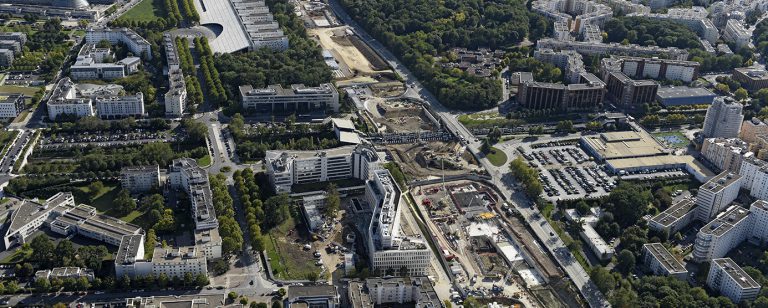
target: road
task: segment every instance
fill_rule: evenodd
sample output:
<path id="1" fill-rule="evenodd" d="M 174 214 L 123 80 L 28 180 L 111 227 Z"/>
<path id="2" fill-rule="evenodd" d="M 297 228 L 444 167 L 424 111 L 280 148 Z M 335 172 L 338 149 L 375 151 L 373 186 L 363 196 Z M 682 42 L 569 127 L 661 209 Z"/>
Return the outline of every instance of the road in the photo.
<path id="1" fill-rule="evenodd" d="M 575 261 L 561 239 L 557 235 L 546 220 L 541 223 L 530 221 L 531 216 L 539 211 L 530 206 L 528 201 L 523 199 L 513 199 L 513 192 L 511 188 L 515 182 L 504 167 L 495 167 L 484 158 L 480 160 L 484 168 L 489 171 L 494 181 L 507 199 L 525 216 L 527 221 L 538 238 L 555 258 L 586 299 L 591 307 L 605 307 L 609 305 L 603 294 L 598 291 L 586 272 L 580 264 Z M 438 102 L 434 95 L 424 88 L 414 75 L 385 47 L 371 36 L 349 16 L 337 0 L 329 0 L 329 5 L 336 14 L 346 24 L 365 42 L 379 53 L 409 86 L 406 95 L 421 99 L 430 105 L 432 110 L 438 114 L 446 128 L 465 141 L 468 150 L 475 154 L 480 153 L 481 142 L 472 135 L 470 131 L 458 121 L 457 114 L 453 113 Z M 475 155 L 481 157 L 485 155 Z"/>

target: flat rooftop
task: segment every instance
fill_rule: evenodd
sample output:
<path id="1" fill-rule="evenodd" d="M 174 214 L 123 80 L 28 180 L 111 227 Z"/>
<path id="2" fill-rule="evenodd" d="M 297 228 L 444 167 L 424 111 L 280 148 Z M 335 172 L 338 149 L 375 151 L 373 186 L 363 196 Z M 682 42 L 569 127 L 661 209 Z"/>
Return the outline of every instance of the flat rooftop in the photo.
<path id="1" fill-rule="evenodd" d="M 314 286 L 292 286 L 288 288 L 287 295 L 289 299 L 293 299 L 299 297 L 334 297 L 338 296 L 337 290 L 335 286 L 329 285 L 318 285 Z"/>
<path id="2" fill-rule="evenodd" d="M 716 264 L 720 267 L 723 268 L 730 278 L 739 284 L 742 289 L 749 289 L 758 288 L 762 287 L 737 264 L 730 258 L 721 258 L 719 259 L 713 259 L 712 261 L 713 265 Z"/>
<path id="3" fill-rule="evenodd" d="M 695 206 L 695 199 L 691 198 L 687 198 L 680 201 L 674 204 L 667 209 L 652 218 L 651 221 L 656 223 L 666 228 L 671 226 L 675 222 L 691 211 L 692 211 Z"/>
<path id="4" fill-rule="evenodd" d="M 615 132 L 603 133 L 598 135 L 584 136 L 581 138 L 582 144 L 592 149 L 593 152 L 598 154 L 603 159 L 609 159 L 637 157 L 661 155 L 665 154 L 664 147 L 645 131 L 635 132 L 637 131 L 626 131 L 624 132 Z"/>
<path id="5" fill-rule="evenodd" d="M 683 264 L 678 261 L 661 243 L 650 243 L 643 245 L 644 249 L 650 253 L 670 274 L 681 273 L 687 272 Z"/>
<path id="6" fill-rule="evenodd" d="M 715 97 L 716 95 L 708 90 L 704 88 L 689 87 L 681 86 L 674 87 L 660 87 L 657 92 L 657 98 L 664 100 L 665 99 L 681 98 L 702 97 Z"/>
<path id="7" fill-rule="evenodd" d="M 699 232 L 706 234 L 711 234 L 719 237 L 726 233 L 743 220 L 748 217 L 750 211 L 740 206 L 733 206 L 724 212 L 719 214 L 716 218 L 701 228 Z"/>
<path id="8" fill-rule="evenodd" d="M 716 193 L 720 191 L 738 181 L 741 177 L 739 174 L 727 171 L 726 171 L 719 174 L 708 181 L 702 185 L 699 189 L 702 190 L 706 190 L 711 192 Z"/>

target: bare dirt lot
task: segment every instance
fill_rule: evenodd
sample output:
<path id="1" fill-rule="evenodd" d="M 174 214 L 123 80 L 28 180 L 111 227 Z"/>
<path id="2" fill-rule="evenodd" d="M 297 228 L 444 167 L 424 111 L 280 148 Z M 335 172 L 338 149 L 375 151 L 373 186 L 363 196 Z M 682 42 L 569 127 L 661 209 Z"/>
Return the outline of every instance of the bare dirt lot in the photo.
<path id="1" fill-rule="evenodd" d="M 443 174 L 443 169 L 445 175 L 456 175 L 465 174 L 469 171 L 478 167 L 475 165 L 470 165 L 466 160 L 461 157 L 457 158 L 456 154 L 460 149 L 461 145 L 454 142 L 447 143 L 443 142 L 424 142 L 417 144 L 408 144 L 390 145 L 386 146 L 392 151 L 393 156 L 399 163 L 404 172 L 414 178 L 425 178 L 431 176 L 439 176 Z"/>
<path id="2" fill-rule="evenodd" d="M 365 55 L 355 46 L 346 33 L 346 27 L 337 27 L 335 28 L 323 28 L 309 29 L 309 34 L 318 38 L 322 48 L 331 51 L 337 61 L 343 62 L 350 70 L 360 75 L 369 75 L 378 74 L 384 72 L 392 72 L 388 70 L 377 70 L 377 65 L 373 65 Z"/>

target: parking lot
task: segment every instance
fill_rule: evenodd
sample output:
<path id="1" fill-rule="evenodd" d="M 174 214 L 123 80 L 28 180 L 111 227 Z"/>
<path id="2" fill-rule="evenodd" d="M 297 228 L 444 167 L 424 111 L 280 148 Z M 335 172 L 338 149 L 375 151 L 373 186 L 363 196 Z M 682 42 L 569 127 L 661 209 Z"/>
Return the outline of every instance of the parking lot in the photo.
<path id="1" fill-rule="evenodd" d="M 551 201 L 606 196 L 615 185 L 615 178 L 607 174 L 603 166 L 599 165 L 573 142 L 565 141 L 563 142 L 553 142 L 542 144 L 524 144 L 517 148 L 530 166 L 540 170 L 539 176 L 547 199 Z"/>

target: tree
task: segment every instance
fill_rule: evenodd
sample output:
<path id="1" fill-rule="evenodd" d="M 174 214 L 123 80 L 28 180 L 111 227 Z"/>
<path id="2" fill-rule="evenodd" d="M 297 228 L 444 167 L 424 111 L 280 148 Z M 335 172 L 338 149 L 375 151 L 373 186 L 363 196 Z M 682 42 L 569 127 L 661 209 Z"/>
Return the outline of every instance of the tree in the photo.
<path id="1" fill-rule="evenodd" d="M 282 304 L 278 301 L 274 301 L 276 302 L 273 302 L 271 307 L 274 308 L 282 308 Z"/>
<path id="2" fill-rule="evenodd" d="M 627 182 L 620 182 L 611 192 L 608 197 L 606 203 L 607 207 L 614 215 L 618 223 L 623 227 L 628 227 L 636 224 L 646 212 L 648 206 L 652 198 L 650 191 L 637 185 L 633 185 Z"/>
<path id="3" fill-rule="evenodd" d="M 113 203 L 116 211 L 119 215 L 124 216 L 130 213 L 136 209 L 136 201 L 131 197 L 129 192 L 125 189 L 121 189 Z"/>
<path id="4" fill-rule="evenodd" d="M 557 128 L 556 126 L 557 131 L 564 132 L 572 132 L 573 130 L 573 122 L 569 120 L 565 120 L 557 122 Z"/>
<path id="5" fill-rule="evenodd" d="M 75 250 L 73 246 L 71 241 L 67 239 L 64 239 L 57 244 L 55 249 L 56 265 L 60 267 L 63 266 L 71 266 L 75 258 Z"/>
<path id="6" fill-rule="evenodd" d="M 284 288 L 280 288 L 278 291 L 278 294 L 280 298 L 283 298 L 286 294 L 287 293 L 285 289 Z"/>
<path id="7" fill-rule="evenodd" d="M 590 272 L 590 277 L 601 292 L 607 293 L 615 288 L 616 282 L 612 274 L 608 270 L 601 266 L 597 266 L 593 268 L 591 274 Z"/>
<path id="8" fill-rule="evenodd" d="M 241 296 L 239 301 L 241 305 L 245 305 L 248 304 L 248 300 L 249 301 L 247 297 L 245 296 Z"/>
<path id="9" fill-rule="evenodd" d="M 335 183 L 331 183 L 327 189 L 327 195 L 325 207 L 325 213 L 327 217 L 331 218 L 335 218 L 338 211 L 340 207 L 340 198 L 339 193 L 337 187 Z"/>
<path id="10" fill-rule="evenodd" d="M 234 300 L 238 298 L 238 294 L 236 292 L 232 291 L 228 293 L 228 297 L 229 299 L 234 301 Z"/>
<path id="11" fill-rule="evenodd" d="M 312 282 L 316 282 L 318 280 L 319 276 L 320 275 L 316 272 L 313 271 L 308 273 L 307 272 L 306 279 Z"/>
<path id="12" fill-rule="evenodd" d="M 748 93 L 746 89 L 742 88 L 738 88 L 734 93 L 734 97 L 738 100 L 744 100 L 748 98 Z"/>
<path id="13" fill-rule="evenodd" d="M 88 289 L 92 286 L 86 277 L 80 277 L 77 279 L 76 288 L 79 290 L 83 291 Z"/>
<path id="14" fill-rule="evenodd" d="M 205 144 L 205 139 L 208 133 L 208 128 L 203 123 L 196 121 L 192 119 L 185 118 L 182 122 L 182 126 L 188 135 L 186 140 L 192 144 Z"/>
<path id="15" fill-rule="evenodd" d="M 468 296 L 463 302 L 462 305 L 467 308 L 479 308 L 483 307 L 477 300 L 477 299 L 472 296 Z"/>
<path id="16" fill-rule="evenodd" d="M 617 258 L 617 263 L 616 268 L 625 275 L 633 271 L 636 263 L 635 256 L 630 250 L 624 249 L 619 254 Z"/>
<path id="17" fill-rule="evenodd" d="M 95 198 L 104 188 L 104 184 L 100 181 L 96 181 L 91 183 L 88 187 L 89 195 L 91 198 Z"/>
<path id="18" fill-rule="evenodd" d="M 625 229 L 620 238 L 621 246 L 625 249 L 639 255 L 643 245 L 648 242 L 647 234 L 647 230 L 639 226 L 632 226 L 626 229 Z"/>
<path id="19" fill-rule="evenodd" d="M 201 273 L 199 274 L 197 274 L 195 278 L 195 283 L 198 287 L 202 287 L 207 285 L 209 284 L 209 280 L 207 276 Z"/>
<path id="20" fill-rule="evenodd" d="M 596 131 L 601 129 L 602 128 L 602 124 L 600 122 L 596 121 L 591 121 L 587 123 L 586 124 L 585 126 L 587 130 L 589 130 Z"/>
<path id="21" fill-rule="evenodd" d="M 264 211 L 266 215 L 265 223 L 267 226 L 272 227 L 279 225 L 290 217 L 290 208 L 289 210 L 290 199 L 287 194 L 281 194 L 268 198 L 264 204 L 265 209 Z"/>
<path id="22" fill-rule="evenodd" d="M 492 149 L 491 146 L 490 141 L 486 138 L 484 139 L 483 139 L 480 150 L 482 153 L 486 154 L 490 153 Z"/>
<path id="23" fill-rule="evenodd" d="M 49 280 L 46 278 L 39 278 L 35 280 L 34 284 L 34 288 L 39 292 L 46 292 L 50 289 L 51 285 Z"/>
<path id="24" fill-rule="evenodd" d="M 160 288 L 165 288 L 167 287 L 169 283 L 169 279 L 167 275 L 164 273 L 160 273 L 162 274 L 159 274 L 157 279 L 157 283 Z"/>
<path id="25" fill-rule="evenodd" d="M 32 252 L 30 259 L 35 262 L 37 262 L 45 267 L 50 264 L 53 256 L 54 246 L 50 239 L 45 235 L 39 235 L 33 239 L 30 245 Z"/>

